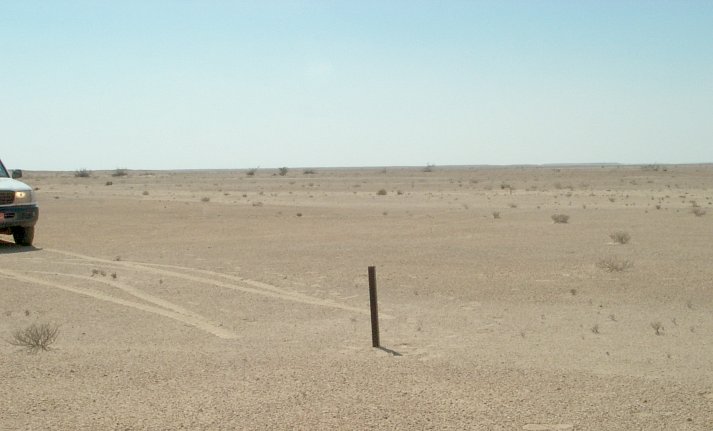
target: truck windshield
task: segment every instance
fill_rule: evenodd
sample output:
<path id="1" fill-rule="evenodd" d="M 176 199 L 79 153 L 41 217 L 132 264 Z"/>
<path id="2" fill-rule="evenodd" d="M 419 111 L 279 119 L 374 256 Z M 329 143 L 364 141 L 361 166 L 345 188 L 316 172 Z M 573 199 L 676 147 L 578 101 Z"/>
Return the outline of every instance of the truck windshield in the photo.
<path id="1" fill-rule="evenodd" d="M 0 162 L 0 178 L 6 177 L 5 178 L 9 177 L 9 175 L 7 171 L 1 161 Z"/>

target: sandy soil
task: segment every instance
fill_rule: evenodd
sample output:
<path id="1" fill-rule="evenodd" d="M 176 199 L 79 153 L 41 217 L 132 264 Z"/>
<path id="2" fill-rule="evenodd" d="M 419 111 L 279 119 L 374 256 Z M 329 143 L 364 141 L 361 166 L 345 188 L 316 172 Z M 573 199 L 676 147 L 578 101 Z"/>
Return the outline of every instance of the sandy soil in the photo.
<path id="1" fill-rule="evenodd" d="M 244 171 L 190 172 L 131 172 L 125 178 L 98 171 L 88 178 L 76 178 L 70 173 L 28 172 L 25 181 L 38 188 L 41 210 L 34 249 L 16 247 L 6 235 L 0 251 L 0 429 L 95 430 L 246 429 L 707 430 L 713 427 L 713 166 L 674 166 L 657 170 L 634 167 L 438 168 L 428 174 L 417 168 L 319 170 L 310 176 L 295 168 L 282 177 L 264 169 L 250 178 Z M 8 343 L 14 331 L 37 321 L 61 325 L 53 351 L 30 354 Z M 383 349 L 372 349 L 369 323 L 367 266 L 377 266 Z M 608 273 L 596 264 L 607 257 L 631 261 L 632 268 Z M 608 236 L 619 229 L 632 235 L 629 244 L 616 244 Z M 570 215 L 568 224 L 552 223 L 553 213 Z M 697 217 L 690 211 L 694 203 L 709 213 Z M 664 327 L 658 336 L 651 325 L 657 321 Z"/>

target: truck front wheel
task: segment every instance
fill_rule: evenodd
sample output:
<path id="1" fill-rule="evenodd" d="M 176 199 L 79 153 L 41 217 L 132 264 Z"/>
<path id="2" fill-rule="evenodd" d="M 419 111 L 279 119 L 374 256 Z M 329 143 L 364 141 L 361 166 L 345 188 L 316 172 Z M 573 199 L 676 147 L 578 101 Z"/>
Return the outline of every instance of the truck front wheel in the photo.
<path id="1" fill-rule="evenodd" d="M 34 226 L 32 227 L 15 227 L 13 230 L 13 236 L 16 244 L 24 246 L 31 246 L 33 242 L 34 238 Z"/>

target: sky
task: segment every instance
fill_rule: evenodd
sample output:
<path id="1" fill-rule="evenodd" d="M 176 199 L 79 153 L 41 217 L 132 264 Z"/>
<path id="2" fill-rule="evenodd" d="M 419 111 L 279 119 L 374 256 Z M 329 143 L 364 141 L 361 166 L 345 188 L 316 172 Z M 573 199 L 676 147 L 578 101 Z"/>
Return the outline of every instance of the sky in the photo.
<path id="1" fill-rule="evenodd" d="M 568 1 L 418 1 L 219 1 L 215 0 L 27 1 L 0 0 L 0 157 L 8 167 L 32 170 L 119 169 L 237 169 L 257 167 L 396 166 L 573 163 L 713 163 L 713 1 Z"/>

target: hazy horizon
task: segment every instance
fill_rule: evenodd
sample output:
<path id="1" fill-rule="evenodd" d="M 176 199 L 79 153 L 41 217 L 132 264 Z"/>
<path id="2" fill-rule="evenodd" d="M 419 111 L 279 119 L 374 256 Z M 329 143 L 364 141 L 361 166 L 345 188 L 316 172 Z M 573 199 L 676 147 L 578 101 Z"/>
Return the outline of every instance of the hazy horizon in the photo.
<path id="1" fill-rule="evenodd" d="M 120 170 L 128 173 L 135 172 L 207 172 L 244 171 L 255 170 L 257 175 L 264 173 L 276 174 L 280 168 L 287 168 L 289 173 L 303 174 L 303 170 L 315 170 L 315 174 L 321 171 L 360 170 L 381 170 L 385 169 L 398 170 L 422 170 L 427 167 L 431 168 L 430 172 L 439 170 L 486 169 L 528 168 L 570 168 L 574 169 L 581 168 L 615 168 L 640 167 L 644 169 L 657 169 L 672 167 L 691 167 L 696 166 L 713 167 L 713 163 L 709 162 L 693 163 L 639 163 L 593 162 L 591 163 L 552 163 L 530 164 L 499 164 L 445 165 L 384 165 L 362 166 L 285 166 L 255 167 L 199 168 L 179 168 L 175 169 L 167 168 L 140 168 L 120 167 L 108 169 L 92 169 L 83 167 L 75 169 L 22 169 L 26 172 L 63 172 L 72 173 L 85 170 L 90 173 L 97 172 L 107 172 L 112 173 Z M 9 170 L 22 168 L 6 166 Z"/>
<path id="2" fill-rule="evenodd" d="M 120 169 L 150 170 L 275 168 L 281 166 L 324 167 L 585 164 L 698 164 L 713 161 L 713 1 L 468 2 L 464 1 L 265 2 L 131 1 L 120 2 L 58 1 L 54 2 L 3 2 L 0 6 L 0 89 L 0 157 L 8 167 L 31 170 Z"/>

